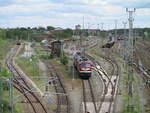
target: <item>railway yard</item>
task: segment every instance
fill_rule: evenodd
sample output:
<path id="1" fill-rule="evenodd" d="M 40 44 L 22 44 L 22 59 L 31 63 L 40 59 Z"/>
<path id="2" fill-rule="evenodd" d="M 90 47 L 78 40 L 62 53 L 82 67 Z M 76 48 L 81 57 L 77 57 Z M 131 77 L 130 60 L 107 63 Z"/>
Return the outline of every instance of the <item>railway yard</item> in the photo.
<path id="1" fill-rule="evenodd" d="M 118 41 L 112 48 L 101 48 L 104 42 L 101 38 L 95 38 L 94 41 L 91 37 L 91 39 L 82 41 L 82 46 L 81 48 L 80 40 L 75 40 L 64 41 L 62 46 L 64 53 L 60 56 L 66 57 L 68 63 L 64 65 L 58 57 L 54 58 L 49 58 L 49 53 L 53 50 L 38 43 L 26 42 L 21 42 L 21 44 L 18 44 L 11 48 L 6 57 L 5 62 L 10 74 L 12 75 L 10 79 L 3 78 L 6 83 L 10 84 L 11 90 L 10 89 L 11 102 L 14 110 L 18 106 L 20 109 L 19 113 L 120 113 L 127 110 L 128 100 L 128 68 L 123 59 L 122 58 L 122 51 L 120 52 L 122 41 Z M 133 82 L 133 95 L 135 96 L 132 101 L 134 106 L 134 113 L 143 113 L 141 112 L 149 113 L 150 104 L 149 95 L 150 97 L 149 89 L 150 85 L 149 80 L 150 79 L 149 64 L 148 59 L 150 58 L 148 54 L 144 54 L 149 51 L 149 45 L 147 41 L 145 45 L 137 42 L 136 46 L 134 67 Z M 75 67 L 74 62 L 74 57 L 76 53 L 82 51 L 80 48 L 84 49 L 83 57 L 90 60 L 91 68 L 91 72 L 87 68 L 85 75 L 90 72 L 92 75 L 86 79 L 81 77 L 79 71 L 81 70 L 82 75 L 85 69 Z M 27 69 L 26 70 L 27 66 L 32 68 L 33 72 Z M 28 59 L 25 63 L 20 61 L 23 59 Z M 89 61 L 83 61 L 83 64 L 86 65 L 85 63 Z M 144 60 L 142 55 L 146 56 Z M 137 48 L 142 48 L 140 50 Z M 36 72 L 37 68 L 39 70 Z"/>
<path id="2" fill-rule="evenodd" d="M 127 0 L 123 1 L 119 0 L 0 0 L 0 113 L 150 113 L 150 0 Z"/>

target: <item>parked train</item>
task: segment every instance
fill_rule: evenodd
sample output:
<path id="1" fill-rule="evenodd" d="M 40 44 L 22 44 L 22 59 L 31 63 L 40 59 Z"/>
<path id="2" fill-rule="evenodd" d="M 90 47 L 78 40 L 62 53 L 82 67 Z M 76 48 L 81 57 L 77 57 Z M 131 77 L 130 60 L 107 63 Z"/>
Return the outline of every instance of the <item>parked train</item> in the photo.
<path id="1" fill-rule="evenodd" d="M 79 74 L 79 75 L 81 78 L 82 79 L 89 79 L 91 77 L 92 69 L 92 64 L 90 60 L 88 58 L 84 57 L 81 56 L 81 52 L 77 52 L 74 57 L 74 66 Z"/>
<path id="2" fill-rule="evenodd" d="M 103 48 L 111 48 L 115 43 L 115 41 L 110 41 L 108 42 L 101 47 Z"/>
<path id="3" fill-rule="evenodd" d="M 21 40 L 16 40 L 16 45 L 21 45 Z"/>
<path id="4" fill-rule="evenodd" d="M 123 40 L 124 40 L 124 37 L 122 36 L 118 36 L 117 39 L 118 41 Z"/>

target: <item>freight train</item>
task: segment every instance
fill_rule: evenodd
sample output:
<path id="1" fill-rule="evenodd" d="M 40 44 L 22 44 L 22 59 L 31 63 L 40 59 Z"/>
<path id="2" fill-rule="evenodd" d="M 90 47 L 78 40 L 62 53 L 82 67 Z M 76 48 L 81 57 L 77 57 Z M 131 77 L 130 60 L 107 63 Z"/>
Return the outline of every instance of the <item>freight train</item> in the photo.
<path id="1" fill-rule="evenodd" d="M 115 41 L 110 41 L 108 42 L 101 47 L 103 48 L 111 48 L 115 43 Z"/>
<path id="2" fill-rule="evenodd" d="M 82 56 L 81 53 L 82 52 L 77 52 L 74 57 L 74 66 L 79 74 L 80 78 L 83 79 L 89 79 L 91 77 L 92 71 L 92 65 L 91 61 L 87 58 Z"/>

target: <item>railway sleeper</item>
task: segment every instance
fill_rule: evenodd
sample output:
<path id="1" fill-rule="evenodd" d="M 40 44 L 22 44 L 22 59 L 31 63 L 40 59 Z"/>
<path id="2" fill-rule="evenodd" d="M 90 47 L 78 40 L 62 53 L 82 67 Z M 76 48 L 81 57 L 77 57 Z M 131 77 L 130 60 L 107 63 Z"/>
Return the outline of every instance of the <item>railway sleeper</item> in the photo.
<path id="1" fill-rule="evenodd" d="M 29 101 L 25 100 L 24 101 L 20 101 L 20 103 L 31 103 Z M 36 101 L 31 100 L 32 103 L 38 103 L 40 102 Z"/>
<path id="2" fill-rule="evenodd" d="M 109 89 L 105 89 L 104 92 L 105 96 L 107 94 L 108 90 Z"/>
<path id="3" fill-rule="evenodd" d="M 112 102 L 113 100 L 113 98 L 104 98 L 106 99 L 102 98 L 100 100 L 104 102 Z"/>

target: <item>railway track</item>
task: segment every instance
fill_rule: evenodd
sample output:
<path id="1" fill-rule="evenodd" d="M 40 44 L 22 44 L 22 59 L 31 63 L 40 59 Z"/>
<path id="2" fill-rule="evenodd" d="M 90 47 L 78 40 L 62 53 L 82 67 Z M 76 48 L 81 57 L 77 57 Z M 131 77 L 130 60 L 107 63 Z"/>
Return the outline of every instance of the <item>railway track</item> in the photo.
<path id="1" fill-rule="evenodd" d="M 53 82 L 55 89 L 57 97 L 57 104 L 56 113 L 70 113 L 70 104 L 69 100 L 68 95 L 65 88 L 59 75 L 58 72 L 55 67 L 53 63 L 49 62 L 48 65 L 47 65 L 50 70 L 50 76 L 52 77 L 56 77 L 57 79 Z"/>
<path id="2" fill-rule="evenodd" d="M 94 107 L 93 107 L 95 111 L 91 112 L 94 113 L 112 113 L 116 95 L 117 91 L 117 83 L 119 78 L 118 73 L 119 75 L 118 69 L 118 65 L 114 61 L 109 58 L 103 57 L 105 60 L 111 64 L 113 69 L 112 70 L 111 74 L 109 76 L 105 71 L 102 67 L 101 67 L 99 62 L 94 58 L 89 55 L 85 54 L 93 63 L 93 67 L 95 67 L 95 69 L 98 73 L 98 77 L 103 81 L 103 92 L 100 97 L 100 100 L 102 100 L 98 103 L 95 102 L 95 98 L 91 84 L 92 83 L 88 83 L 90 82 L 86 80 L 82 80 L 83 94 L 83 102 L 84 112 L 87 113 L 89 112 L 88 109 L 89 106 L 86 104 L 89 104 L 88 101 L 93 104 Z M 94 43 L 85 48 L 85 50 L 90 49 L 96 46 L 97 46 L 98 43 Z M 96 67 L 99 66 L 100 68 Z M 89 91 L 86 90 L 89 89 Z M 90 96 L 90 100 L 89 98 Z M 98 104 L 100 105 L 97 105 Z"/>
<path id="3" fill-rule="evenodd" d="M 83 100 L 84 104 L 83 102 L 84 108 L 84 112 L 87 113 L 89 112 L 87 108 L 87 102 L 92 102 L 94 107 L 95 113 L 98 113 L 97 108 L 97 107 L 94 94 L 91 82 L 90 80 L 82 80 L 83 94 Z"/>
<path id="4" fill-rule="evenodd" d="M 89 55 L 86 54 L 86 55 L 93 63 L 93 65 L 95 69 L 98 73 L 102 80 L 104 85 L 103 89 L 104 89 L 102 94 L 101 97 L 101 101 L 97 110 L 98 110 L 98 113 L 112 113 L 113 109 L 113 105 L 115 101 L 117 90 L 117 85 L 119 78 L 119 68 L 116 62 L 113 60 L 107 57 L 103 56 L 100 57 L 104 58 L 107 62 L 111 63 L 113 69 L 112 70 L 111 75 L 108 75 L 105 71 L 101 66 L 99 62 L 100 61 L 98 61 L 94 58 Z"/>
<path id="5" fill-rule="evenodd" d="M 145 80 L 143 81 L 149 82 L 150 80 L 150 73 L 149 69 L 144 68 L 147 67 L 147 68 L 150 66 L 146 65 L 147 63 L 148 62 L 144 60 L 143 57 L 139 52 L 139 48 L 137 47 L 135 47 L 136 53 L 135 54 L 136 59 L 137 57 L 137 61 L 134 61 L 133 65 L 137 70 L 141 72 L 143 76 L 141 77 Z M 144 55 L 147 55 L 148 55 L 147 60 L 148 60 L 149 55 L 146 53 L 148 52 L 144 50 L 143 53 L 144 51 Z M 141 61 L 142 59 L 143 61 L 144 62 Z"/>
<path id="6" fill-rule="evenodd" d="M 29 103 L 31 105 L 32 111 L 29 112 L 33 113 L 49 113 L 46 110 L 46 109 L 40 100 L 38 95 L 37 95 L 32 91 L 32 87 L 28 85 L 28 83 L 17 68 L 15 66 L 14 62 L 14 58 L 16 55 L 19 49 L 19 48 L 18 44 L 15 48 L 14 47 L 12 51 L 11 51 L 6 59 L 6 64 L 9 70 L 12 75 L 12 80 L 11 82 L 14 88 L 16 88 L 24 97 L 26 101 L 25 103 Z"/>
<path id="7" fill-rule="evenodd" d="M 134 56 L 136 59 L 135 63 L 136 62 L 138 64 L 142 64 L 144 71 L 145 69 L 145 72 L 147 67 L 148 71 L 150 66 L 148 61 L 150 60 L 150 50 L 148 45 L 146 44 L 141 43 L 137 43 L 135 46 L 135 51 L 134 52 L 135 56 Z M 150 72 L 147 72 L 145 73 L 150 74 Z M 141 68 L 141 67 L 142 66 L 138 67 Z"/>
<path id="8" fill-rule="evenodd" d="M 146 85 L 150 85 L 150 74 L 145 70 L 146 69 L 142 67 L 144 66 L 140 66 L 135 63 L 133 63 L 133 65 L 135 68 L 136 69 L 141 72 L 143 76 L 142 77 L 143 79 L 146 83 Z"/>

